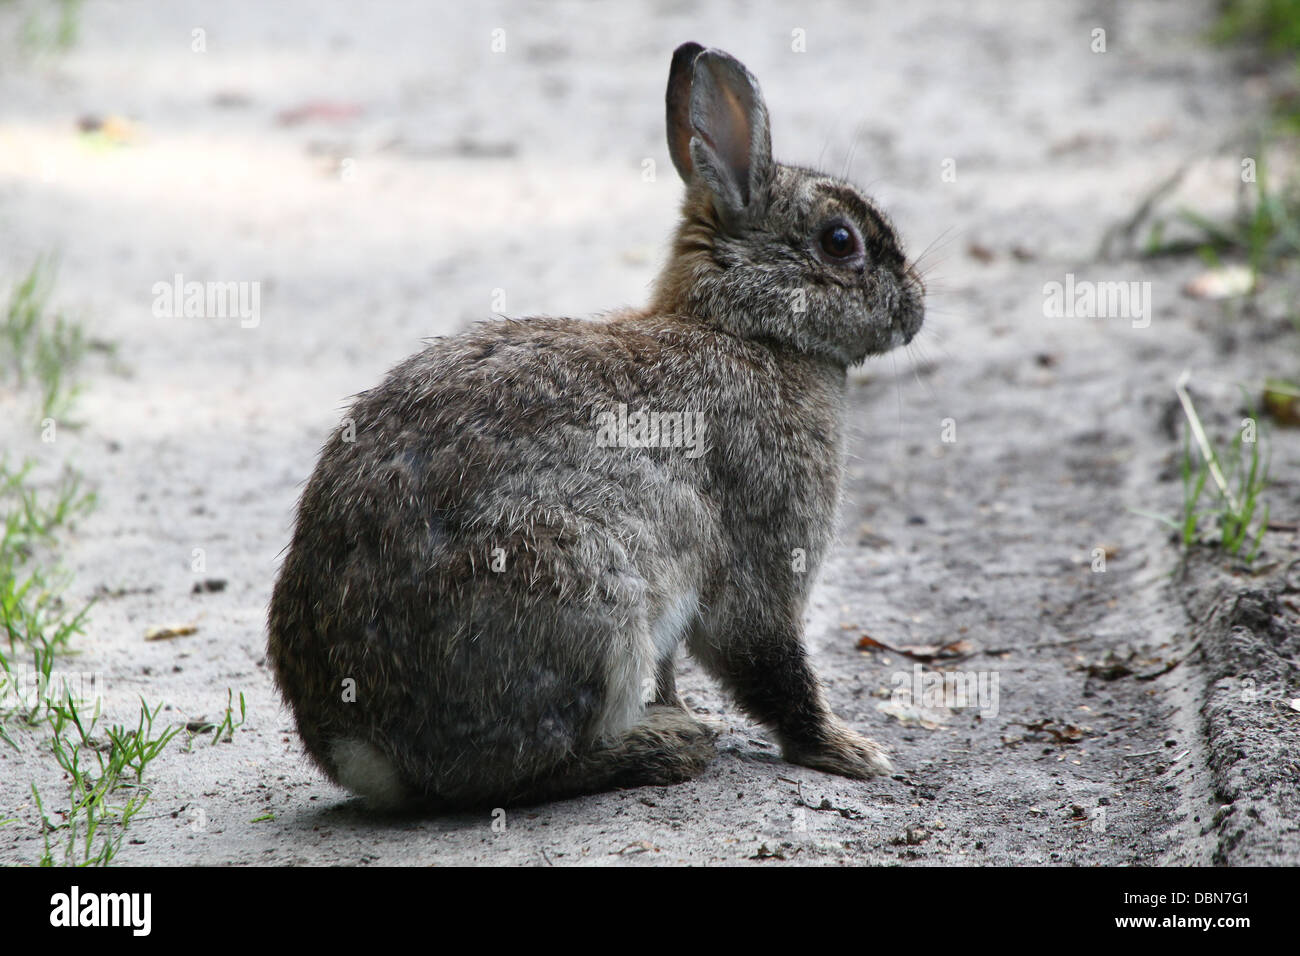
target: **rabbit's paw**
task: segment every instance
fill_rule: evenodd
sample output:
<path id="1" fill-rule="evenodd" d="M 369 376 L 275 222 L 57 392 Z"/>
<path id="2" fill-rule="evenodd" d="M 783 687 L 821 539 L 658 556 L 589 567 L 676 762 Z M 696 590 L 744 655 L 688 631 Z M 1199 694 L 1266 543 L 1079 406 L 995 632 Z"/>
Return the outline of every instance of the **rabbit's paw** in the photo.
<path id="1" fill-rule="evenodd" d="M 719 729 L 695 719 L 681 708 L 653 706 L 649 709 L 644 723 L 630 730 L 624 741 L 625 752 L 637 761 L 648 780 L 660 783 L 677 782 L 695 776 L 716 756 L 715 740 Z"/>
<path id="2" fill-rule="evenodd" d="M 789 762 L 835 774 L 856 779 L 866 779 L 874 776 L 892 773 L 893 767 L 882 748 L 873 740 L 841 726 L 836 726 L 820 745 L 813 748 L 785 748 L 784 755 Z"/>

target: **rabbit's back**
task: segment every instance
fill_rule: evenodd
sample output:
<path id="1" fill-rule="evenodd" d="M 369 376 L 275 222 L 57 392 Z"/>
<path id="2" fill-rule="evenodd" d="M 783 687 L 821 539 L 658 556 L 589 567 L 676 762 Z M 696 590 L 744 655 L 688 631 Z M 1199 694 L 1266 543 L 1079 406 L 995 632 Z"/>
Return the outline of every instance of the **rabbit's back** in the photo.
<path id="1" fill-rule="evenodd" d="M 631 447 L 597 440 L 599 414 L 626 404 L 686 415 L 689 399 L 665 389 L 665 375 L 650 373 L 650 354 L 663 364 L 662 338 L 604 324 L 561 320 L 485 323 L 468 334 L 438 341 L 395 369 L 382 385 L 361 395 L 330 442 L 303 496 L 295 536 L 272 602 L 270 647 L 277 674 L 313 757 L 337 776 L 339 743 L 363 742 L 392 757 L 399 775 L 427 793 L 469 801 L 506 784 L 544 771 L 587 741 L 625 728 L 641 710 L 658 661 L 691 619 L 719 547 L 718 512 L 701 477 L 704 462 L 681 447 Z"/>

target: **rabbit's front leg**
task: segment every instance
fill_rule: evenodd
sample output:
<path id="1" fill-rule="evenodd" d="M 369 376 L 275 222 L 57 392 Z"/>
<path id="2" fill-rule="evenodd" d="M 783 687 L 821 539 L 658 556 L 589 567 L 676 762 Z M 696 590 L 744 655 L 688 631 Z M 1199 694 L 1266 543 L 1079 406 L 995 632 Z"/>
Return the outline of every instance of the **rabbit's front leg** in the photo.
<path id="1" fill-rule="evenodd" d="M 675 655 L 670 653 L 664 656 L 660 661 L 658 667 L 652 704 L 681 708 L 683 705 L 677 691 L 675 678 L 676 668 Z"/>
<path id="2" fill-rule="evenodd" d="M 877 743 L 851 730 L 828 709 L 819 681 L 808 660 L 797 615 L 777 617 L 735 617 L 730 624 L 711 633 L 697 632 L 691 642 L 691 652 L 731 693 L 743 709 L 754 718 L 771 728 L 781 745 L 786 761 L 849 777 L 861 779 L 892 771 L 892 766 Z"/>

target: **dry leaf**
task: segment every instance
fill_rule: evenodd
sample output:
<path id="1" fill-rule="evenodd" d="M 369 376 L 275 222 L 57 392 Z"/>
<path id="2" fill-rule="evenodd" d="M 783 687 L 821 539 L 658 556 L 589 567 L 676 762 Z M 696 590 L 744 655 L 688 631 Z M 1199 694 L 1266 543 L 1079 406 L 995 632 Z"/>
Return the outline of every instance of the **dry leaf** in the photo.
<path id="1" fill-rule="evenodd" d="M 760 846 L 755 854 L 748 858 L 752 860 L 766 860 L 770 859 L 783 860 L 787 859 L 783 849 L 781 848 L 774 850 L 769 849 L 766 842 Z M 799 852 L 797 848 L 795 852 Z"/>
<path id="2" fill-rule="evenodd" d="M 138 126 L 122 116 L 114 115 L 103 117 L 90 115 L 81 117 L 78 121 L 78 128 L 82 133 L 95 138 L 101 142 L 120 146 L 129 145 L 139 139 L 139 130 Z"/>
<path id="3" fill-rule="evenodd" d="M 197 632 L 197 624 L 183 624 L 170 626 L 155 627 L 147 630 L 144 636 L 146 641 L 156 641 L 191 635 Z"/>
<path id="4" fill-rule="evenodd" d="M 1255 275 L 1249 267 L 1238 265 L 1233 265 L 1207 271 L 1190 280 L 1184 288 L 1184 292 L 1193 298 L 1217 300 L 1241 296 L 1251 292 L 1255 283 Z"/>
<path id="5" fill-rule="evenodd" d="M 358 103 L 322 101 L 309 101 L 294 108 L 281 111 L 276 118 L 281 126 L 293 126 L 309 121 L 342 122 L 358 118 L 364 110 Z"/>
<path id="6" fill-rule="evenodd" d="M 660 852 L 660 848 L 645 840 L 640 840 L 629 844 L 621 849 L 617 851 L 615 855 L 621 855 L 636 854 L 648 852 Z"/>
<path id="7" fill-rule="evenodd" d="M 1281 426 L 1300 426 L 1300 389 L 1290 383 L 1271 379 L 1266 381 L 1262 404 L 1266 414 Z"/>
<path id="8" fill-rule="evenodd" d="M 909 645 L 893 646 L 877 640 L 867 635 L 863 635 L 856 644 L 857 649 L 862 650 L 879 649 L 901 654 L 922 662 L 927 662 L 939 659 L 948 659 L 965 657 L 973 653 L 976 647 L 970 640 L 961 639 L 941 645 Z"/>
<path id="9" fill-rule="evenodd" d="M 1086 731 L 1070 723 L 1061 727 L 1053 726 L 1056 722 L 1049 718 L 1030 723 L 1021 723 L 1020 725 L 1035 733 L 1045 733 L 1051 736 L 1054 742 L 1061 744 L 1078 742 L 1087 736 Z"/>

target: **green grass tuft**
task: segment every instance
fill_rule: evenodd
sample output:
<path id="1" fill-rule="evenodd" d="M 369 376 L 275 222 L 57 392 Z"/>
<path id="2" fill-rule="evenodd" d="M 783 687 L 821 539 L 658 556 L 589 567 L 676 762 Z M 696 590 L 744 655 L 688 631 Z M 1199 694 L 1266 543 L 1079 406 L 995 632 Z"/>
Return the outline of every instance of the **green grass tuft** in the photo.
<path id="1" fill-rule="evenodd" d="M 1269 53 L 1276 55 L 1300 55 L 1300 0 L 1221 0 L 1219 18 L 1211 32 L 1213 40 L 1224 43 L 1247 41 L 1261 43 Z"/>
<path id="2" fill-rule="evenodd" d="M 1269 508 L 1261 496 L 1268 484 L 1269 465 L 1261 450 L 1262 441 L 1257 418 L 1252 408 L 1248 413 L 1255 430 L 1254 441 L 1247 441 L 1245 428 L 1238 429 L 1230 441 L 1212 443 L 1205 434 L 1189 396 L 1184 394 L 1184 408 L 1188 418 L 1189 432 L 1184 444 L 1181 466 L 1183 508 L 1179 520 L 1140 509 L 1130 509 L 1135 513 L 1158 520 L 1177 531 L 1185 551 L 1199 544 L 1219 548 L 1250 566 L 1258 556 L 1268 524 Z M 1193 454 L 1193 436 L 1199 453 Z"/>
<path id="3" fill-rule="evenodd" d="M 7 305 L 0 317 L 0 382 L 8 382 L 19 388 L 34 384 L 39 394 L 41 417 L 61 418 L 69 413 L 79 390 L 74 380 L 87 352 L 88 344 L 81 326 L 57 312 L 50 311 L 48 303 L 56 271 L 47 258 L 38 258 L 24 277 L 13 285 Z"/>

